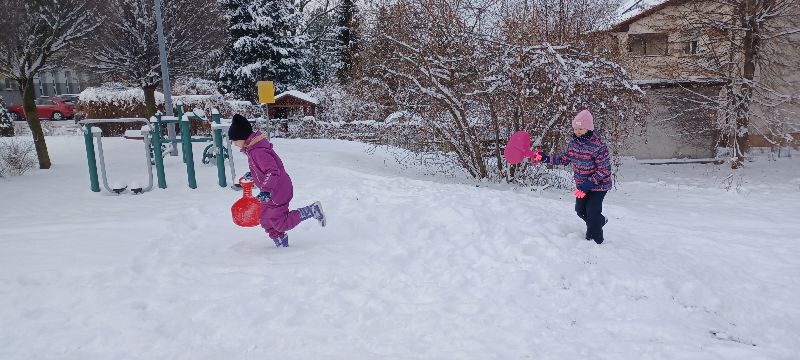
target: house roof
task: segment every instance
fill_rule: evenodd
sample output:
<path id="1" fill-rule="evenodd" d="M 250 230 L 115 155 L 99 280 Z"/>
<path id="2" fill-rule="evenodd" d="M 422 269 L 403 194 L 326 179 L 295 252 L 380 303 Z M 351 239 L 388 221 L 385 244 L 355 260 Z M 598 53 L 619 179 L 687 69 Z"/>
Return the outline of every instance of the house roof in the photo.
<path id="1" fill-rule="evenodd" d="M 677 5 L 689 2 L 689 0 L 627 0 L 620 8 L 617 23 L 611 27 L 611 32 L 626 32 L 631 24 L 637 21 L 663 9 L 669 6 Z"/>
<path id="2" fill-rule="evenodd" d="M 300 91 L 295 90 L 291 90 L 282 93 L 276 96 L 275 99 L 276 101 L 286 96 L 290 96 L 298 99 L 312 103 L 316 105 L 319 104 L 317 99 L 307 94 Z"/>

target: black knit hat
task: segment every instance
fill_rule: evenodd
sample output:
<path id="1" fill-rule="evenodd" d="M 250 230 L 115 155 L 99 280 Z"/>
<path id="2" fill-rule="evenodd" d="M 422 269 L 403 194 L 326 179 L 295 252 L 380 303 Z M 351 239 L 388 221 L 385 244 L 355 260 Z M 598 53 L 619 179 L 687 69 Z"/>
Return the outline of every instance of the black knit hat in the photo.
<path id="1" fill-rule="evenodd" d="M 229 129 L 228 134 L 229 139 L 234 141 L 239 140 L 246 140 L 253 132 L 252 126 L 248 120 L 244 116 L 237 114 L 233 116 L 231 125 Z"/>

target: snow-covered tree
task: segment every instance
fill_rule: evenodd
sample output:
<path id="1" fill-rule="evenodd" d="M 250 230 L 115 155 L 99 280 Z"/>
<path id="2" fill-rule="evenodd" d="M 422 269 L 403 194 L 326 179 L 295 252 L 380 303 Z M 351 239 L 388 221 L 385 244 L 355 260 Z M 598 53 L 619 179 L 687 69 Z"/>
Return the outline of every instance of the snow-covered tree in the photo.
<path id="1" fill-rule="evenodd" d="M 224 62 L 217 71 L 223 90 L 234 94 L 239 98 L 254 101 L 256 97 L 255 83 L 260 80 L 274 80 L 277 91 L 305 88 L 309 83 L 309 75 L 305 67 L 307 52 L 307 37 L 299 31 L 302 15 L 291 0 L 220 0 L 228 23 L 228 35 L 224 52 Z"/>
<path id="2" fill-rule="evenodd" d="M 336 27 L 334 33 L 334 46 L 335 54 L 333 66 L 336 76 L 340 83 L 346 83 L 351 77 L 353 62 L 353 58 L 355 54 L 357 41 L 356 36 L 356 22 L 357 9 L 353 0 L 341 0 L 341 4 L 336 8 L 335 17 Z"/>
<path id="3" fill-rule="evenodd" d="M 148 117 L 156 112 L 155 92 L 162 82 L 162 77 L 156 28 L 154 0 L 109 0 L 103 4 L 103 12 L 108 17 L 98 34 L 85 44 L 84 57 L 80 63 L 95 73 L 105 76 L 106 80 L 123 82 L 144 89 Z M 165 38 L 170 74 L 173 78 L 205 75 L 213 66 L 210 62 L 217 57 L 223 45 L 224 33 L 222 29 L 223 19 L 215 0 L 163 0 L 163 14 Z"/>
<path id="4" fill-rule="evenodd" d="M 40 121 L 36 109 L 33 79 L 41 72 L 52 68 L 62 62 L 71 46 L 77 42 L 88 37 L 96 27 L 100 18 L 95 11 L 94 1 L 78 0 L 0 0 L 0 9 L 4 10 L 0 20 L 0 75 L 18 82 L 23 101 L 25 117 L 31 129 L 40 168 L 49 170 L 51 162 Z"/>
<path id="5" fill-rule="evenodd" d="M 14 136 L 14 129 L 13 124 L 9 116 L 7 111 L 5 102 L 2 96 L 0 96 L 0 137 L 7 137 Z"/>
<path id="6" fill-rule="evenodd" d="M 565 44 L 588 33 L 608 28 L 616 18 L 616 13 L 620 0 L 583 0 L 579 1 L 559 0 L 500 0 L 499 5 L 499 16 L 505 25 L 502 29 L 506 32 L 514 28 L 514 32 L 503 34 L 513 43 L 537 43 Z"/>
<path id="7" fill-rule="evenodd" d="M 308 53 L 305 66 L 308 72 L 312 84 L 318 87 L 323 85 L 330 80 L 334 73 L 332 64 L 335 62 L 333 58 L 335 54 L 333 50 L 335 45 L 334 32 L 336 28 L 334 14 L 336 7 L 330 5 L 329 1 L 322 6 L 309 10 L 304 13 L 304 18 L 303 32 L 306 36 L 308 40 Z"/>
<path id="8" fill-rule="evenodd" d="M 636 108 L 627 106 L 642 94 L 629 80 L 621 66 L 579 45 L 552 45 L 547 43 L 517 42 L 518 38 L 502 34 L 515 34 L 523 29 L 510 28 L 504 17 L 492 12 L 492 2 L 487 2 L 485 8 L 475 9 L 475 3 L 434 0 L 411 0 L 390 6 L 378 14 L 368 53 L 365 58 L 372 59 L 370 76 L 384 90 L 392 95 L 400 107 L 422 116 L 428 137 L 419 141 L 437 143 L 468 175 L 481 179 L 499 179 L 514 180 L 516 168 L 509 168 L 501 156 L 505 141 L 515 130 L 533 131 L 536 143 L 551 149 L 562 144 L 572 116 L 582 109 L 591 108 L 612 144 L 624 140 L 626 134 L 620 132 L 630 120 Z M 482 31 L 478 28 L 488 21 L 495 22 L 495 27 Z"/>

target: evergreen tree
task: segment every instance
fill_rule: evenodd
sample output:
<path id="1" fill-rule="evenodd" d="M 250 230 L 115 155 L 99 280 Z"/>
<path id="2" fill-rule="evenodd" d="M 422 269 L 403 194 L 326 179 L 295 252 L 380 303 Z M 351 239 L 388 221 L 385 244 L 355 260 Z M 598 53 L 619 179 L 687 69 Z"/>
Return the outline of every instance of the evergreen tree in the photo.
<path id="1" fill-rule="evenodd" d="M 7 137 L 14 136 L 14 131 L 13 124 L 8 114 L 4 100 L 2 96 L 0 96 L 0 137 Z"/>
<path id="2" fill-rule="evenodd" d="M 252 101 L 256 99 L 255 83 L 260 80 L 273 80 L 278 91 L 308 87 L 309 77 L 304 65 L 307 57 L 306 37 L 298 32 L 300 14 L 291 0 L 220 0 L 228 21 L 229 35 L 225 49 L 224 62 L 218 71 L 223 91 L 235 94 L 239 98 Z"/>
<path id="3" fill-rule="evenodd" d="M 335 18 L 337 25 L 335 29 L 334 42 L 335 61 L 333 66 L 336 76 L 340 83 L 345 83 L 350 79 L 356 42 L 355 33 L 356 18 L 357 10 L 353 0 L 343 0 L 337 9 Z"/>

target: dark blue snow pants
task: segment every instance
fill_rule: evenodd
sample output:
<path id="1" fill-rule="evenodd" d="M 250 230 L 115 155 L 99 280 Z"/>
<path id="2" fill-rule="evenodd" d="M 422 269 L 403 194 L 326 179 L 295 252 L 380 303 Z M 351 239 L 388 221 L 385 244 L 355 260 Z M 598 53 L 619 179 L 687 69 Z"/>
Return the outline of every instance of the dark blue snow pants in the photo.
<path id="1" fill-rule="evenodd" d="M 576 198 L 575 210 L 579 217 L 585 221 L 587 227 L 586 238 L 588 240 L 593 239 L 597 244 L 601 244 L 604 240 L 603 233 L 603 226 L 605 223 L 605 218 L 602 214 L 602 204 L 607 191 L 589 191 L 583 199 Z"/>

